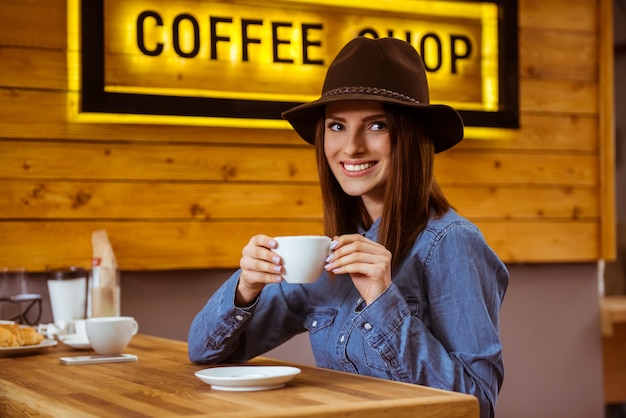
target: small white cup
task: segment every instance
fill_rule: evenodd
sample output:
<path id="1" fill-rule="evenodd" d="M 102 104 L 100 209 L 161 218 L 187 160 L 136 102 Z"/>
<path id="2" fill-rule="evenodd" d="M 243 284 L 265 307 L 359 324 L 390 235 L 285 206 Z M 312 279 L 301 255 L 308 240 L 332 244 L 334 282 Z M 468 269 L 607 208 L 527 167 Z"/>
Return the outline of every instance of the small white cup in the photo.
<path id="1" fill-rule="evenodd" d="M 326 236 L 314 236 L 283 236 L 274 238 L 278 244 L 277 248 L 273 250 L 276 254 L 280 255 L 283 260 L 284 271 L 282 275 L 284 279 L 287 283 L 312 283 L 316 281 L 323 272 L 326 258 L 330 253 L 330 249 L 331 239 Z"/>
<path id="2" fill-rule="evenodd" d="M 82 319 L 78 319 L 69 321 L 66 329 L 67 333 L 67 336 L 71 336 L 76 339 L 85 341 L 89 339 L 88 338 L 86 332 L 86 328 L 85 324 L 86 320 Z"/>
<path id="3" fill-rule="evenodd" d="M 133 317 L 123 316 L 116 317 L 102 317 L 90 318 L 85 321 L 85 326 L 86 332 L 90 345 L 98 354 L 105 355 L 122 353 L 129 343 L 132 337 L 138 333 L 138 323 Z"/>

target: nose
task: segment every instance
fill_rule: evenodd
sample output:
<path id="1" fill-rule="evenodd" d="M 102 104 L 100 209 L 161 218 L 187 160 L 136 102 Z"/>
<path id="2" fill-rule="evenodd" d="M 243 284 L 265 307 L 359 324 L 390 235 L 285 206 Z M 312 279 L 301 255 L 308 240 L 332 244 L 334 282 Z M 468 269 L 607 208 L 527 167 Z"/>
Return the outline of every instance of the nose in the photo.
<path id="1" fill-rule="evenodd" d="M 365 149 L 365 145 L 364 134 L 361 129 L 353 129 L 348 133 L 347 138 L 344 149 L 344 154 L 351 156 L 358 155 L 363 153 Z"/>

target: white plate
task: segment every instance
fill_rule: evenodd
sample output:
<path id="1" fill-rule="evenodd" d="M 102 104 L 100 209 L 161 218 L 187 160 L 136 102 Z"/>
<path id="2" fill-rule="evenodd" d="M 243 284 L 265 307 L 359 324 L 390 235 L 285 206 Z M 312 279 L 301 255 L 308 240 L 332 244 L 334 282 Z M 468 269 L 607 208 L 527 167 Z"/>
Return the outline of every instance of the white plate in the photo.
<path id="1" fill-rule="evenodd" d="M 13 347 L 4 347 L 0 348 L 0 357 L 10 357 L 17 356 L 34 354 L 48 348 L 53 347 L 57 345 L 57 341 L 53 339 L 45 339 L 40 343 L 36 345 L 32 345 Z"/>
<path id="2" fill-rule="evenodd" d="M 285 383 L 292 379 L 302 371 L 298 368 L 285 366 L 236 366 L 232 367 L 218 367 L 201 370 L 195 373 L 198 378 L 211 386 L 214 390 L 233 391 L 256 391 L 274 389 L 284 387 Z"/>
<path id="3" fill-rule="evenodd" d="M 62 343 L 72 348 L 79 350 L 89 350 L 92 348 L 88 340 L 79 336 L 73 335 L 68 335 L 63 337 L 59 337 Z"/>

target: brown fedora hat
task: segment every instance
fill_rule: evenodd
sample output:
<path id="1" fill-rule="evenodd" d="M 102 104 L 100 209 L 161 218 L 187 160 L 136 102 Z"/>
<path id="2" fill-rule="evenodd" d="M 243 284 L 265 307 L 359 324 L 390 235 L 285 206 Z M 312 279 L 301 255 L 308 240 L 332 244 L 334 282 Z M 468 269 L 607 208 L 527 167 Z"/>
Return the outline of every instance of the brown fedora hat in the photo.
<path id="1" fill-rule="evenodd" d="M 431 105 L 429 101 L 429 90 L 423 61 L 417 51 L 407 42 L 392 38 L 372 39 L 364 37 L 359 37 L 352 40 L 344 46 L 329 66 L 320 98 L 312 102 L 297 106 L 282 113 L 282 117 L 286 119 L 306 142 L 314 144 L 315 128 L 320 118 L 324 117 L 324 105 L 335 101 L 360 100 L 375 101 L 404 106 L 412 109 L 429 123 L 427 129 L 435 143 L 435 152 L 441 152 L 453 146 L 463 139 L 463 123 L 459 114 L 450 106 L 438 104 Z"/>

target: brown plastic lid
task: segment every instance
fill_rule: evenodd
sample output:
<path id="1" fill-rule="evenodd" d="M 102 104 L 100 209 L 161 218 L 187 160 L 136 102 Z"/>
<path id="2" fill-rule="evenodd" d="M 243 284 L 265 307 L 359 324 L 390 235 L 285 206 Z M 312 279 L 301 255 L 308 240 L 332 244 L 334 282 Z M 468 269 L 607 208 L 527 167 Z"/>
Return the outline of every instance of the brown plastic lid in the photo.
<path id="1" fill-rule="evenodd" d="M 87 277 L 87 271 L 80 267 L 72 266 L 64 267 L 52 270 L 49 271 L 49 278 L 55 280 L 66 280 Z"/>

